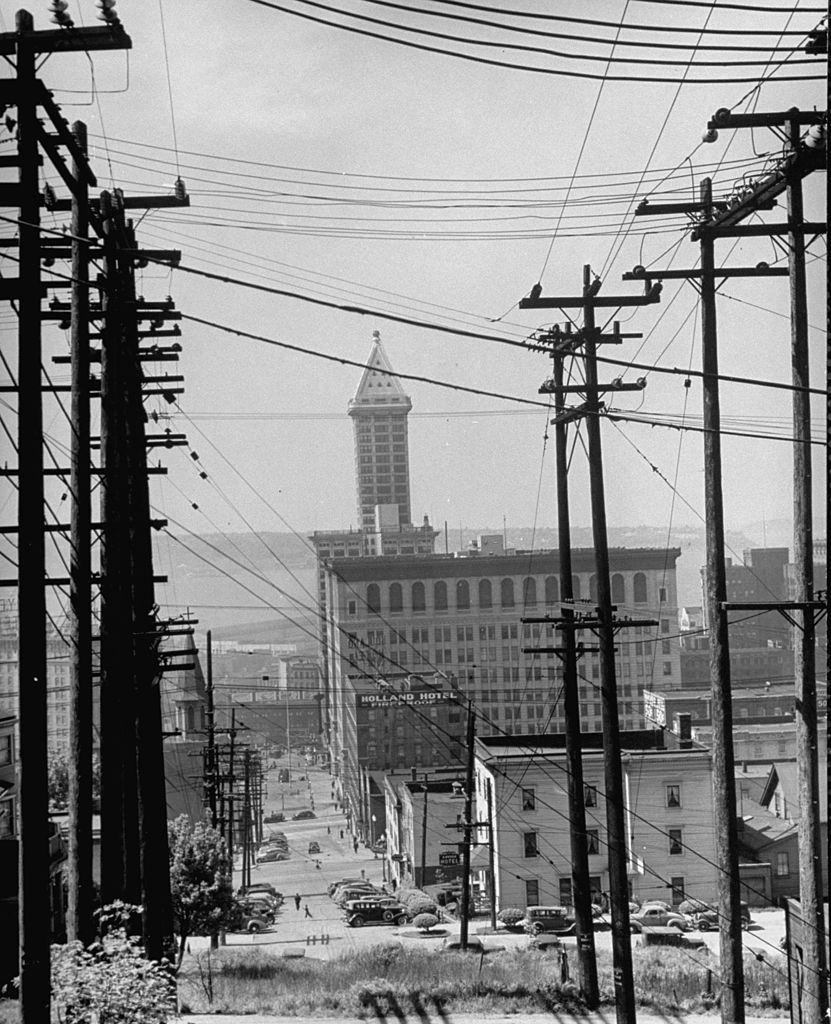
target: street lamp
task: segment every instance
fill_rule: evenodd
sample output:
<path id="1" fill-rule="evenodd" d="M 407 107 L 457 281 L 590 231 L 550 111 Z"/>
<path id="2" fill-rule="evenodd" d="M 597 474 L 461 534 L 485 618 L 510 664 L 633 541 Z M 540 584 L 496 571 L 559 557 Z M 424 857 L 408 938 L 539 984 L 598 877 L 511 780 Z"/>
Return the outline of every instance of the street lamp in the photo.
<path id="1" fill-rule="evenodd" d="M 375 814 L 371 814 L 371 837 L 370 835 L 371 842 L 371 847 L 375 847 L 375 825 L 377 821 L 377 818 Z M 377 853 L 375 853 L 375 857 L 377 860 Z"/>

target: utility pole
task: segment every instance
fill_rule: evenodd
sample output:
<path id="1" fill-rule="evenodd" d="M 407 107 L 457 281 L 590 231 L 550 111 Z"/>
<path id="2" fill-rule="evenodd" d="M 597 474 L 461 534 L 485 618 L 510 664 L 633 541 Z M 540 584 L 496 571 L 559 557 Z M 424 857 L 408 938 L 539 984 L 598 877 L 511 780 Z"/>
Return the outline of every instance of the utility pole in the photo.
<path id="1" fill-rule="evenodd" d="M 495 860 L 495 846 L 493 800 L 493 789 L 491 780 L 489 777 L 486 781 L 487 791 L 487 815 L 489 835 L 488 841 L 489 847 L 488 851 L 489 865 L 488 891 L 490 906 L 490 926 L 495 932 L 497 927 Z"/>
<path id="2" fill-rule="evenodd" d="M 574 906 L 580 988 L 589 1009 L 599 1006 L 599 994 L 591 901 L 582 762 L 580 711 L 577 671 L 576 632 L 572 627 L 563 631 L 563 650 L 562 659 L 564 678 L 563 690 L 568 778 L 569 817 L 571 822 L 570 841 L 572 868 L 572 893 Z M 555 388 L 555 432 L 560 588 L 563 616 L 568 620 L 574 618 L 568 478 L 567 424 L 565 419 L 564 370 L 565 355 L 556 349 L 552 352 Z"/>
<path id="3" fill-rule="evenodd" d="M 595 323 L 595 307 L 616 308 L 651 304 L 659 301 L 661 286 L 648 283 L 642 296 L 597 296 L 601 286 L 600 278 L 592 279 L 591 267 L 584 267 L 582 296 L 541 297 L 538 292 L 520 301 L 520 308 L 577 308 L 583 311 L 583 327 L 575 341 L 583 347 L 585 384 L 544 386 L 542 390 L 559 394 L 583 393 L 584 405 L 564 412 L 557 419 L 563 421 L 585 415 L 586 422 L 597 592 L 596 619 L 594 623 L 599 642 L 604 756 L 606 812 L 616 1013 L 618 1024 L 634 1024 L 636 1018 L 629 915 L 628 851 L 625 826 L 616 675 L 614 659 L 614 625 L 611 597 L 600 428 L 601 392 L 643 390 L 644 380 L 629 385 L 617 381 L 601 388 L 597 379 L 596 345 L 603 338 Z M 563 620 L 561 627 L 571 633 L 575 623 Z"/>
<path id="4" fill-rule="evenodd" d="M 73 157 L 72 174 L 78 184 L 78 194 L 72 197 L 71 235 L 71 418 L 72 426 L 70 442 L 71 456 L 70 490 L 72 495 L 70 533 L 70 716 L 69 824 L 67 932 L 69 940 L 89 945 L 94 938 L 92 810 L 93 767 L 92 633 L 91 624 L 92 591 L 91 584 L 91 553 L 89 296 L 88 189 L 84 175 L 85 168 Z M 86 125 L 78 120 L 73 126 L 73 135 L 80 152 L 85 156 L 87 151 Z"/>
<path id="5" fill-rule="evenodd" d="M 243 801 L 243 846 L 242 885 L 250 885 L 251 879 L 251 862 L 252 858 L 251 841 L 251 774 L 250 751 L 245 749 L 243 759 L 244 782 Z"/>
<path id="6" fill-rule="evenodd" d="M 228 812 L 228 846 L 231 870 L 231 877 L 233 878 L 234 863 L 235 857 L 234 852 L 235 840 L 235 756 L 236 720 L 235 708 L 231 708 L 231 723 L 229 743 L 228 796 L 227 802 Z"/>
<path id="7" fill-rule="evenodd" d="M 428 800 L 429 788 L 428 784 L 429 776 L 427 772 L 422 772 L 422 784 L 423 800 L 421 834 L 421 877 L 416 879 L 416 884 L 423 887 L 426 881 L 427 839 L 428 805 Z M 411 770 L 411 779 L 413 784 L 417 783 L 419 773 L 414 766 Z"/>
<path id="8" fill-rule="evenodd" d="M 212 827 L 217 828 L 217 774 L 215 732 L 214 688 L 213 683 L 212 631 L 208 630 L 206 634 L 206 693 L 207 745 L 207 762 L 206 766 L 207 794 Z"/>
<path id="9" fill-rule="evenodd" d="M 34 32 L 33 18 L 27 11 L 17 11 L 16 73 L 20 228 L 19 232 L 18 423 L 18 499 L 19 727 L 20 757 L 19 761 L 20 829 L 18 844 L 18 880 L 20 964 L 20 1013 L 23 1024 L 50 1019 L 50 949 L 49 916 L 42 908 L 49 887 L 47 773 L 47 713 L 45 633 L 46 611 L 44 583 L 45 574 L 43 454 L 41 373 L 42 368 L 40 230 L 35 47 L 27 36 Z"/>
<path id="10" fill-rule="evenodd" d="M 468 699 L 467 738 L 467 754 L 464 811 L 464 839 L 462 865 L 462 889 L 460 907 L 460 947 L 463 952 L 468 949 L 468 934 L 471 909 L 470 875 L 472 831 L 473 827 L 474 768 L 475 764 L 475 715 L 473 702 Z"/>

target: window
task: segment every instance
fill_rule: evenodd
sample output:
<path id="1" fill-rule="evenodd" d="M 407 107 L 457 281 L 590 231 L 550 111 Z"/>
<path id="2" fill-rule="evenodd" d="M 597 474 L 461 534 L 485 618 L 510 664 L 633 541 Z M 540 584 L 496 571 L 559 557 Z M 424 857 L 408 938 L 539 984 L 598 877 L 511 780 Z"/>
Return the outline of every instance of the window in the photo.
<path id="1" fill-rule="evenodd" d="M 559 896 L 560 906 L 571 907 L 573 902 L 572 893 L 572 880 L 568 877 L 561 877 L 558 882 Z"/>
<path id="2" fill-rule="evenodd" d="M 434 609 L 437 611 L 446 611 L 448 606 L 448 600 L 447 585 L 445 581 L 437 581 L 434 585 Z"/>
<path id="3" fill-rule="evenodd" d="M 592 574 L 589 579 L 589 596 L 590 600 L 596 603 L 598 599 L 597 594 L 597 578 L 595 574 Z"/>
<path id="4" fill-rule="evenodd" d="M 502 580 L 500 591 L 501 608 L 512 608 L 515 606 L 514 593 L 514 587 L 513 580 L 507 578 Z"/>
<path id="5" fill-rule="evenodd" d="M 683 854 L 682 830 L 678 828 L 671 828 L 668 830 L 669 842 L 669 855 L 679 855 Z"/>
<path id="6" fill-rule="evenodd" d="M 647 603 L 647 581 L 644 573 L 640 572 L 634 574 L 633 582 L 634 600 L 635 604 L 643 604 Z"/>
<path id="7" fill-rule="evenodd" d="M 391 584 L 389 588 L 389 607 L 390 613 L 401 613 L 403 610 L 403 593 L 401 584 L 396 582 Z"/>
<path id="8" fill-rule="evenodd" d="M 355 616 L 357 613 L 357 601 L 353 600 L 349 600 L 347 603 L 347 612 L 349 616 Z"/>
<path id="9" fill-rule="evenodd" d="M 539 905 L 539 883 L 537 879 L 525 879 L 526 901 L 526 906 L 534 906 Z"/>
<path id="10" fill-rule="evenodd" d="M 613 603 L 625 603 L 625 583 L 623 575 L 619 573 L 614 573 L 611 578 L 611 595 Z"/>
<path id="11" fill-rule="evenodd" d="M 584 785 L 584 807 L 597 807 L 597 790 L 596 786 L 590 785 Z"/>
<path id="12" fill-rule="evenodd" d="M 412 608 L 414 612 L 424 612 L 426 608 L 425 588 L 423 582 L 417 582 L 412 585 L 411 595 L 412 597 Z"/>
<path id="13" fill-rule="evenodd" d="M 782 877 L 790 875 L 789 864 L 789 855 L 787 851 L 781 851 L 776 853 L 776 877 Z"/>
<path id="14" fill-rule="evenodd" d="M 523 842 L 524 858 L 530 858 L 538 856 L 537 839 L 537 832 L 527 832 L 523 834 Z"/>
<path id="15" fill-rule="evenodd" d="M 6 838 L 15 835 L 14 801 L 11 799 L 0 802 L 0 838 Z"/>
<path id="16" fill-rule="evenodd" d="M 579 577 L 575 575 L 572 575 L 572 597 L 575 599 L 581 599 L 581 586 Z"/>
<path id="17" fill-rule="evenodd" d="M 537 587 L 535 578 L 527 577 L 523 583 L 523 608 L 534 608 L 537 604 Z"/>
<path id="18" fill-rule="evenodd" d="M 470 607 L 470 591 L 468 582 L 465 580 L 458 580 L 456 587 L 456 604 L 457 610 L 468 610 Z"/>
<path id="19" fill-rule="evenodd" d="M 586 835 L 587 837 L 587 853 L 590 855 L 598 855 L 600 851 L 599 844 L 599 829 L 587 829 Z"/>
<path id="20" fill-rule="evenodd" d="M 479 594 L 479 607 L 483 609 L 490 609 L 492 606 L 492 586 L 490 580 L 484 579 L 479 582 L 478 590 Z"/>
<path id="21" fill-rule="evenodd" d="M 666 806 L 669 808 L 681 808 L 681 799 L 680 784 L 668 784 L 666 787 Z"/>
<path id="22" fill-rule="evenodd" d="M 534 788 L 522 788 L 522 811 L 532 811 L 536 810 L 535 792 Z"/>
<path id="23" fill-rule="evenodd" d="M 0 765 L 9 765 L 13 763 L 13 734 L 10 732 L 0 736 Z"/>
<path id="24" fill-rule="evenodd" d="M 673 907 L 677 907 L 685 900 L 685 880 L 683 876 L 671 876 L 672 903 Z"/>
<path id="25" fill-rule="evenodd" d="M 549 576 L 545 578 L 544 588 L 545 598 L 545 602 L 547 605 L 556 603 L 559 599 L 559 588 L 557 578 L 554 576 Z"/>
<path id="26" fill-rule="evenodd" d="M 663 667 L 662 671 L 664 676 L 672 676 L 672 662 L 665 661 L 662 663 Z"/>
<path id="27" fill-rule="evenodd" d="M 378 585 L 373 583 L 368 585 L 366 601 L 368 612 L 376 614 L 380 612 L 381 605 L 380 598 L 380 589 Z"/>

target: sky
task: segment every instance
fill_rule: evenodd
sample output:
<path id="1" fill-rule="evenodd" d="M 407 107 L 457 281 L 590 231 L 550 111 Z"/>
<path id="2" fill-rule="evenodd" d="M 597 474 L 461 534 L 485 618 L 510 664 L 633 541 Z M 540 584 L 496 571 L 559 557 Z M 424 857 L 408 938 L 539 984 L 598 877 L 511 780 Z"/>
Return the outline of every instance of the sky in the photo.
<path id="1" fill-rule="evenodd" d="M 643 285 L 620 280 L 635 265 L 694 267 L 699 253 L 679 218 L 634 219 L 633 208 L 643 197 L 692 199 L 704 174 L 713 173 L 718 197 L 781 151 L 782 142 L 766 129 L 722 131 L 713 145 L 700 140 L 716 108 L 771 110 L 824 106 L 825 82 L 779 82 L 782 75 L 818 73 L 823 64 L 766 67 L 771 80 L 752 92 L 764 66 L 725 65 L 689 71 L 686 77 L 750 77 L 751 83 L 688 84 L 599 81 L 481 64 L 397 45 L 404 32 L 331 14 L 333 8 L 286 0 L 283 11 L 247 0 L 130 0 L 117 6 L 133 44 L 132 51 L 51 56 L 39 72 L 69 118 L 87 123 L 99 188 L 123 187 L 125 194 L 169 194 L 180 174 L 192 199 L 189 210 L 150 210 L 137 229 L 144 246 L 182 249 L 182 265 L 320 299 L 517 342 L 564 318 L 558 311 L 519 310 L 517 304 L 539 280 L 546 295 L 579 295 L 584 264 L 603 278 L 602 295 L 636 295 Z M 345 411 L 362 371 L 184 320 L 180 366 L 186 389 L 177 406 L 148 400 L 191 445 L 162 455 L 170 475 L 153 479 L 153 499 L 177 532 L 346 528 L 356 520 L 352 430 Z M 413 405 L 410 423 L 412 513 L 441 527 L 556 524 L 553 433 L 546 441 L 548 409 L 405 380 Z M 551 373 L 546 355 L 495 341 L 397 323 L 151 266 L 140 273 L 139 289 L 147 299 L 172 295 L 182 313 L 317 352 L 363 362 L 378 329 L 394 370 L 540 403 L 539 386 Z M 609 524 L 679 527 L 703 518 L 702 434 L 641 423 L 603 423 L 604 470 Z M 500 61 L 602 75 L 611 48 L 588 37 L 614 38 L 616 30 L 520 17 L 553 10 L 541 0 L 504 1 L 506 32 L 459 21 L 459 16 L 496 20 L 496 4 L 478 10 L 426 0 L 422 8 L 454 15 L 442 20 L 378 3 L 351 0 L 336 7 L 383 21 L 502 44 L 488 48 L 408 35 L 422 43 Z M 621 38 L 649 41 L 652 47 L 614 51 L 619 55 L 688 61 L 693 50 L 658 49 L 657 42 L 695 43 L 696 33 L 659 33 L 658 28 L 706 27 L 705 43 L 798 47 L 802 37 L 776 34 L 812 28 L 821 16 L 803 2 L 793 13 L 761 13 L 633 0 L 560 1 L 556 14 L 625 23 Z M 790 375 L 787 278 L 730 279 L 717 306 L 721 372 L 787 382 Z M 791 516 L 791 450 L 782 439 L 723 437 L 725 515 L 728 528 Z M 625 331 L 643 334 L 601 355 L 659 366 L 701 369 L 700 320 L 693 286 L 671 280 L 657 305 L 620 311 Z M 646 390 L 614 397 L 615 408 L 699 426 L 703 395 L 696 379 L 601 365 L 600 379 L 647 377 Z M 789 434 L 789 393 L 724 383 L 721 394 L 724 425 L 751 432 Z M 808 270 L 813 385 L 823 385 L 825 258 L 815 243 Z M 717 242 L 716 259 L 741 267 L 783 259 L 768 239 Z M 570 473 L 573 520 L 589 524 L 587 456 L 578 437 Z M 610 74 L 681 77 L 685 67 L 612 64 Z M 822 220 L 825 178 L 806 181 L 806 216 Z M 814 479 L 818 535 L 825 535 L 823 462 L 817 446 Z M 506 42 L 604 58 L 593 62 L 510 50 Z M 288 10 L 367 29 L 387 38 L 369 38 L 284 12 Z M 71 0 L 69 11 L 78 24 L 96 24 L 93 0 Z M 67 351 L 65 334 L 53 326 L 44 331 L 47 354 Z M 59 443 L 66 426 L 59 408 L 47 408 L 47 426 Z M 2 315 L 3 347 L 14 358 L 12 317 Z M 0 31 L 12 28 L 14 5 L 2 2 Z M 37 27 L 48 27 L 47 3 L 32 4 Z M 768 35 L 715 36 L 713 29 L 748 29 Z M 533 37 L 531 30 L 562 31 L 567 39 Z M 817 437 L 824 427 L 820 397 L 814 404 Z M 696 59 L 725 60 L 723 52 L 699 50 Z"/>

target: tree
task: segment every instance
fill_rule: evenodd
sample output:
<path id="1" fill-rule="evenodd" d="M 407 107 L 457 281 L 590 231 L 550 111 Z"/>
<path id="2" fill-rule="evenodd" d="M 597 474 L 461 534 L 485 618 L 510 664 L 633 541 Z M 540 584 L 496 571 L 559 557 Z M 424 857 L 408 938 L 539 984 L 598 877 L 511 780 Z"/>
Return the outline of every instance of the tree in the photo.
<path id="1" fill-rule="evenodd" d="M 195 935 L 211 935 L 233 923 L 237 909 L 232 886 L 232 871 L 225 842 L 220 833 L 204 820 L 193 824 L 185 814 L 168 823 L 169 833 L 171 891 L 174 926 L 179 937 L 177 969 L 181 964 L 189 937 Z"/>
<path id="2" fill-rule="evenodd" d="M 58 749 L 51 749 L 48 755 L 48 798 L 51 811 L 65 811 L 68 804 L 70 764 L 66 754 Z M 93 761 L 93 808 L 97 813 L 100 794 L 100 759 L 96 756 Z"/>
<path id="3" fill-rule="evenodd" d="M 423 913 L 416 916 L 413 921 L 414 926 L 426 934 L 438 923 L 438 918 L 433 914 L 427 913 Z"/>
<path id="4" fill-rule="evenodd" d="M 509 907 L 501 910 L 497 916 L 498 921 L 505 925 L 509 929 L 515 929 L 519 927 L 520 922 L 525 916 L 525 912 L 519 908 Z"/>

